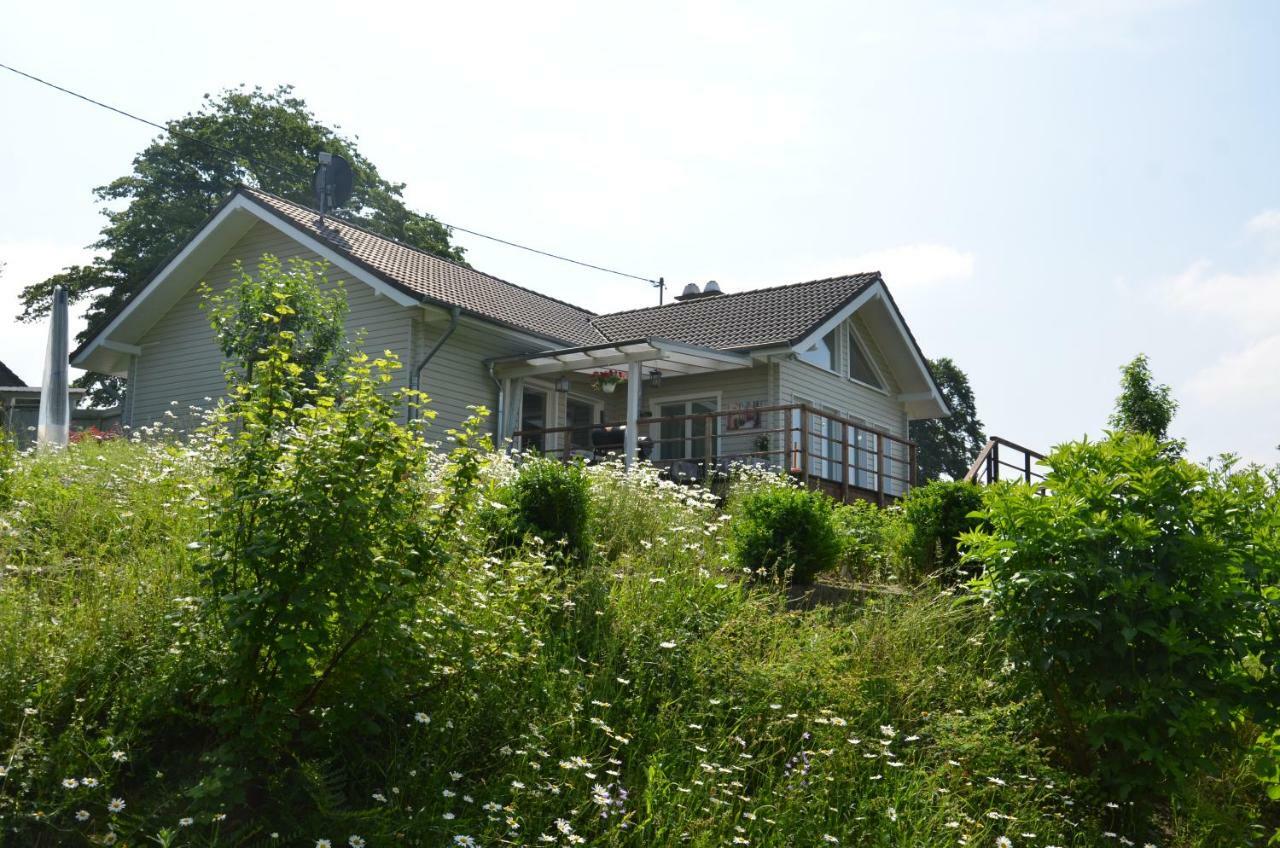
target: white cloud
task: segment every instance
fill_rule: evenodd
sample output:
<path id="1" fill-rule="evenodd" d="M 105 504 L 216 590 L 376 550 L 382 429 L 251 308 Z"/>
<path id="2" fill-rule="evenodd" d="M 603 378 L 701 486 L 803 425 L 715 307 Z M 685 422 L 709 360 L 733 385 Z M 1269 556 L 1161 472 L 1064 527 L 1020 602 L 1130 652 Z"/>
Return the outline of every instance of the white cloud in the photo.
<path id="1" fill-rule="evenodd" d="M 1174 307 L 1195 312 L 1200 315 L 1224 316 L 1246 332 L 1261 332 L 1280 322 L 1280 265 L 1262 268 L 1254 272 L 1238 273 L 1213 270 L 1210 261 L 1202 260 L 1193 264 L 1163 286 L 1167 300 Z"/>
<path id="2" fill-rule="evenodd" d="M 1202 403 L 1229 407 L 1233 414 L 1260 411 L 1275 404 L 1276 398 L 1280 397 L 1280 333 L 1262 339 L 1241 350 L 1222 355 L 1217 361 L 1195 374 L 1185 386 L 1192 399 Z"/>
<path id="3" fill-rule="evenodd" d="M 896 292 L 916 291 L 944 284 L 952 284 L 971 279 L 974 273 L 975 254 L 946 245 L 931 243 L 915 243 L 868 252 L 849 259 L 831 263 L 818 276 L 866 271 L 881 271 L 888 285 Z"/>
<path id="4" fill-rule="evenodd" d="M 1249 234 L 1259 238 L 1270 247 L 1280 249 L 1280 209 L 1267 209 L 1254 216 L 1246 225 L 1246 230 Z"/>

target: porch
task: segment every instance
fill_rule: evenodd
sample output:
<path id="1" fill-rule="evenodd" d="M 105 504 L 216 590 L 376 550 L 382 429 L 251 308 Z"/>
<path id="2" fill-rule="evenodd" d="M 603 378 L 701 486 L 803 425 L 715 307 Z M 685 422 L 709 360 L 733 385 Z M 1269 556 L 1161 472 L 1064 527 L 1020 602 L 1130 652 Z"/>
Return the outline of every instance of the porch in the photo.
<path id="1" fill-rule="evenodd" d="M 707 409 L 687 414 L 641 417 L 636 419 L 636 455 L 662 469 L 671 480 L 709 485 L 727 478 L 735 467 L 745 466 L 789 473 L 810 488 L 819 489 L 846 503 L 858 498 L 884 505 L 903 497 L 915 484 L 916 445 L 888 433 L 800 403 L 727 410 Z M 596 424 L 542 427 L 515 430 L 511 435 L 514 449 L 530 449 L 565 459 L 601 460 L 611 456 L 624 456 L 626 421 L 613 421 Z"/>
<path id="2" fill-rule="evenodd" d="M 638 458 L 653 463 L 673 480 L 711 485 L 727 477 L 733 467 L 743 465 L 783 471 L 842 500 L 863 499 L 884 503 L 904 496 L 915 483 L 916 449 L 912 442 L 831 409 L 804 402 L 781 403 L 767 364 L 749 355 L 694 346 L 653 338 L 490 359 L 491 374 L 499 383 L 498 437 L 518 450 L 533 450 L 567 459 L 599 460 L 614 454 L 629 465 Z M 607 385 L 601 385 L 600 374 L 614 375 Z"/>

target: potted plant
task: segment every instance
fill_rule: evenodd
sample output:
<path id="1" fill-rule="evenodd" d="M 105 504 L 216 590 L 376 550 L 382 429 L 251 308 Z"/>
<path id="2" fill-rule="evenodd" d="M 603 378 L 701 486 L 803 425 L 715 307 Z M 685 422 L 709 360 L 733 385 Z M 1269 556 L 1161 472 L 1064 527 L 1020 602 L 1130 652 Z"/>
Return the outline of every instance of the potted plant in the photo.
<path id="1" fill-rule="evenodd" d="M 605 393 L 613 393 L 618 384 L 625 382 L 628 378 L 624 371 L 613 369 L 592 372 L 593 384 L 596 389 Z"/>

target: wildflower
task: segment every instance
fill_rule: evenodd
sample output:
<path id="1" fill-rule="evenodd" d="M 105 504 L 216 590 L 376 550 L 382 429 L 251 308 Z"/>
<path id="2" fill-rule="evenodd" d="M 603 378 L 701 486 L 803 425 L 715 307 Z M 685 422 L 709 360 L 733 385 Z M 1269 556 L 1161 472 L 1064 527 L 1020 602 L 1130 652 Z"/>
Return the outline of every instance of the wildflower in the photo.
<path id="1" fill-rule="evenodd" d="M 833 844 L 838 844 L 839 842 L 838 838 L 830 834 L 823 833 L 822 838 L 825 842 Z"/>
<path id="2" fill-rule="evenodd" d="M 354 834 L 349 837 L 348 844 L 351 848 L 363 848 L 366 844 L 365 840 L 359 836 Z"/>
<path id="3" fill-rule="evenodd" d="M 212 822 L 218 823 L 226 819 L 226 813 L 215 813 L 211 818 Z"/>
<path id="4" fill-rule="evenodd" d="M 424 712 L 417 712 L 414 717 L 416 722 L 424 725 L 430 723 L 430 717 Z"/>
<path id="5" fill-rule="evenodd" d="M 659 646 L 664 649 L 671 649 L 675 648 L 677 643 L 673 641 L 662 641 Z"/>
<path id="6" fill-rule="evenodd" d="M 898 817 L 897 813 L 896 808 L 891 806 L 887 808 L 886 813 L 887 816 L 891 822 L 896 822 Z"/>
<path id="7" fill-rule="evenodd" d="M 188 827 L 194 823 L 194 819 L 190 817 L 184 817 L 180 819 L 178 823 L 180 827 Z"/>
<path id="8" fill-rule="evenodd" d="M 476 848 L 477 843 L 470 835 L 455 835 L 453 839 L 453 844 L 459 848 Z"/>
<path id="9" fill-rule="evenodd" d="M 449 821 L 454 819 L 457 817 L 451 812 L 447 812 L 442 815 L 443 820 Z"/>
<path id="10" fill-rule="evenodd" d="M 995 843 L 996 848 L 1013 848 L 1013 842 L 1006 836 L 998 836 Z"/>
<path id="11" fill-rule="evenodd" d="M 95 788 L 98 784 L 98 779 L 91 777 L 82 777 L 80 780 L 82 786 L 89 788 Z"/>
<path id="12" fill-rule="evenodd" d="M 882 735 L 891 738 L 896 735 L 896 730 L 890 725 L 881 725 L 879 729 Z"/>
<path id="13" fill-rule="evenodd" d="M 109 831 L 105 834 L 104 834 L 101 840 L 104 845 L 114 845 L 118 838 L 114 831 Z"/>
<path id="14" fill-rule="evenodd" d="M 86 821 L 90 818 L 90 814 L 87 810 L 81 809 L 75 813 L 76 820 L 82 822 Z"/>
<path id="15" fill-rule="evenodd" d="M 75 789 L 79 785 L 79 781 L 74 778 L 66 778 L 62 780 L 62 785 L 64 789 Z"/>
<path id="16" fill-rule="evenodd" d="M 387 801 L 386 796 L 379 792 L 372 793 L 372 799 L 380 803 L 386 803 Z"/>
<path id="17" fill-rule="evenodd" d="M 448 773 L 452 781 L 457 781 L 463 777 L 462 773 L 456 771 L 452 771 Z"/>
<path id="18" fill-rule="evenodd" d="M 119 762 L 125 762 L 128 758 L 126 752 L 122 750 L 117 750 L 112 752 L 111 756 L 114 761 Z"/>
<path id="19" fill-rule="evenodd" d="M 113 798 L 108 805 L 108 811 L 114 814 L 121 812 L 125 809 L 126 805 L 125 801 L 120 798 Z"/>
<path id="20" fill-rule="evenodd" d="M 316 841 L 314 848 L 332 848 L 332 844 L 329 839 L 321 838 Z"/>

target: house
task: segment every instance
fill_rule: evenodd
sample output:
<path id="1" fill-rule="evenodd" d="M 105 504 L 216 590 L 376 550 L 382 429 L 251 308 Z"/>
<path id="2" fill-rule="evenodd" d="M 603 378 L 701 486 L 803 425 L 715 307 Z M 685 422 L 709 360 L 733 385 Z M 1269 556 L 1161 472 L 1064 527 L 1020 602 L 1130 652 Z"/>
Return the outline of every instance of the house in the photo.
<path id="1" fill-rule="evenodd" d="M 12 370 L 0 361 L 0 424 L 8 435 L 20 447 L 25 448 L 34 442 L 36 429 L 38 423 L 41 387 L 28 385 Z M 85 393 L 84 389 L 72 387 L 69 391 L 72 408 L 72 430 L 82 430 L 91 426 L 105 431 L 119 425 L 118 409 L 114 408 L 97 410 L 75 408 Z"/>
<path id="2" fill-rule="evenodd" d="M 617 433 L 628 458 L 644 440 L 653 462 L 693 475 L 734 460 L 779 466 L 847 496 L 893 497 L 906 491 L 914 474 L 913 446 L 908 441 L 908 421 L 949 414 L 922 354 L 879 272 L 738 292 L 691 286 L 674 303 L 601 315 L 382 237 L 299 204 L 241 186 L 97 333 L 71 355 L 77 367 L 129 377 L 124 421 L 138 427 L 215 398 L 225 390 L 220 355 L 199 300 L 198 283 L 205 280 L 216 292 L 229 286 L 237 260 L 252 270 L 264 253 L 328 261 L 330 279 L 342 281 L 348 295 L 348 335 L 362 334 L 367 351 L 393 350 L 405 364 L 392 385 L 419 386 L 429 394 L 438 416 L 434 432 L 460 424 L 474 403 L 491 408 L 495 437 L 563 456 L 591 452 L 602 436 Z M 616 392 L 607 393 L 600 372 L 627 377 Z M 601 423 L 626 424 L 625 430 L 600 430 Z"/>

